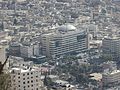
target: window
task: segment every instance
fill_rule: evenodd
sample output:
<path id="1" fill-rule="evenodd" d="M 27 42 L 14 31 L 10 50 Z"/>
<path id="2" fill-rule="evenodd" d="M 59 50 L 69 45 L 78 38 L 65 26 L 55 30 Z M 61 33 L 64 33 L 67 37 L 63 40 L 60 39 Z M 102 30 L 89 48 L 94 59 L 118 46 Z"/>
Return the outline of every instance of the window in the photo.
<path id="1" fill-rule="evenodd" d="M 22 75 L 25 76 L 25 74 Z"/>
<path id="2" fill-rule="evenodd" d="M 29 75 L 29 73 L 26 74 Z"/>
<path id="3" fill-rule="evenodd" d="M 25 82 L 22 83 L 25 84 Z"/>
<path id="4" fill-rule="evenodd" d="M 25 78 L 22 79 L 25 80 Z"/>
<path id="5" fill-rule="evenodd" d="M 29 79 L 29 77 L 26 78 Z"/>
<path id="6" fill-rule="evenodd" d="M 21 82 L 19 81 L 18 81 L 19 83 Z"/>
<path id="7" fill-rule="evenodd" d="M 30 86 L 33 87 L 33 85 Z"/>
<path id="8" fill-rule="evenodd" d="M 29 84 L 28 87 L 30 87 Z"/>
<path id="9" fill-rule="evenodd" d="M 31 78 L 33 78 L 32 76 Z"/>
<path id="10" fill-rule="evenodd" d="M 59 47 L 60 46 L 60 42 L 58 41 L 55 42 L 55 47 Z"/>
<path id="11" fill-rule="evenodd" d="M 35 77 L 38 78 L 38 76 Z"/>
<path id="12" fill-rule="evenodd" d="M 77 37 L 77 41 L 80 42 L 82 38 L 83 39 L 86 38 L 86 35 L 78 35 Z"/>
<path id="13" fill-rule="evenodd" d="M 26 82 L 29 83 L 29 81 Z"/>
<path id="14" fill-rule="evenodd" d="M 40 85 L 38 84 L 37 82 L 36 86 Z"/>
<path id="15" fill-rule="evenodd" d="M 33 72 L 30 73 L 33 74 Z"/>
<path id="16" fill-rule="evenodd" d="M 20 77 L 17 78 L 20 79 Z"/>
<path id="17" fill-rule="evenodd" d="M 38 88 L 35 89 L 38 90 Z"/>
<path id="18" fill-rule="evenodd" d="M 31 80 L 31 83 L 33 83 L 33 80 Z"/>
<path id="19" fill-rule="evenodd" d="M 25 89 L 25 86 L 24 87 Z"/>
<path id="20" fill-rule="evenodd" d="M 20 87 L 20 86 L 21 85 L 17 86 Z"/>
<path id="21" fill-rule="evenodd" d="M 17 74 L 20 75 L 20 73 Z"/>

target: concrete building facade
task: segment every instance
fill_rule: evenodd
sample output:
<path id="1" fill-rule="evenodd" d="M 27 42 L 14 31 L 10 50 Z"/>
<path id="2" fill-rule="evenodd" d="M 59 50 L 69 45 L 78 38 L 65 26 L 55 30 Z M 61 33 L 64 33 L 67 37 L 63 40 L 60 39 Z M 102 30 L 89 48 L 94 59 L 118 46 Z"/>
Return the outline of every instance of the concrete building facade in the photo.
<path id="1" fill-rule="evenodd" d="M 33 56 L 33 46 L 29 45 L 31 46 L 24 46 L 24 45 L 20 47 L 21 58 L 22 57 L 26 57 L 31 58 L 29 57 Z"/>
<path id="2" fill-rule="evenodd" d="M 27 69 L 23 68 L 25 69 L 21 68 L 12 68 L 11 71 L 10 76 L 11 74 L 11 90 L 41 90 L 40 86 L 41 88 L 43 85 L 42 80 L 41 82 L 40 77 L 41 73 L 40 70 L 39 70 L 36 68 L 25 68 Z"/>
<path id="3" fill-rule="evenodd" d="M 111 84 L 115 84 L 116 82 L 116 84 L 120 83 L 120 71 L 119 70 L 115 70 L 107 73 L 104 73 L 102 76 L 103 85 Z"/>
<path id="4" fill-rule="evenodd" d="M 108 38 L 104 38 L 102 44 L 103 49 L 102 47 L 103 51 L 103 55 L 107 55 L 111 57 L 112 57 L 113 61 L 114 60 L 120 59 L 120 38 L 118 37 L 106 37 Z"/>
<path id="5" fill-rule="evenodd" d="M 88 33 L 86 31 L 82 31 L 75 28 L 74 26 L 70 25 L 63 25 L 59 27 L 56 31 L 57 32 L 47 34 L 43 34 L 42 37 L 42 48 L 43 48 L 42 50 L 44 55 L 52 57 L 51 56 L 53 57 L 61 55 L 75 52 L 79 52 L 87 50 L 89 47 L 88 40 L 89 42 L 88 37 Z"/>

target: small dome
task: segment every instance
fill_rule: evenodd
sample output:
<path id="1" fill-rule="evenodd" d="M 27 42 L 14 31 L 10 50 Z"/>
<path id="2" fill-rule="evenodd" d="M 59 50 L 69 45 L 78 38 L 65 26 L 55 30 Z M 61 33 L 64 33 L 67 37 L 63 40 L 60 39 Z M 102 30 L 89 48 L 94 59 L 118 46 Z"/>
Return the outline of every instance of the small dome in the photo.
<path id="1" fill-rule="evenodd" d="M 66 25 L 60 25 L 62 26 L 58 27 L 58 31 L 67 32 L 68 31 L 72 31 L 76 30 L 76 26 L 75 28 L 73 25 L 68 24 Z"/>

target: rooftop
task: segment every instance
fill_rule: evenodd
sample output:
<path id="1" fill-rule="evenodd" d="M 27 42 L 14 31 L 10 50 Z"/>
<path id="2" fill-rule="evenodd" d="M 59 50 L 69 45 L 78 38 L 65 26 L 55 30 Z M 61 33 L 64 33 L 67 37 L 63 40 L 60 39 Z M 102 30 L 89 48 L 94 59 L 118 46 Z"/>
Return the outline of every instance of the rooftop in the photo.
<path id="1" fill-rule="evenodd" d="M 11 73 L 15 73 L 17 71 L 21 73 L 26 73 L 27 72 L 40 70 L 37 68 L 33 68 L 29 69 L 31 68 L 27 69 L 25 69 L 18 67 L 20 68 L 15 67 L 10 70 Z"/>
<path id="2" fill-rule="evenodd" d="M 113 74 L 120 73 L 120 70 L 115 70 L 111 72 L 111 76 Z"/>
<path id="3" fill-rule="evenodd" d="M 120 70 L 116 70 L 112 71 L 109 71 L 104 73 L 104 75 L 111 75 L 115 74 L 120 73 Z"/>
<path id="4" fill-rule="evenodd" d="M 62 26 L 58 27 L 58 31 L 63 32 L 73 31 L 76 30 L 76 27 L 72 26 L 74 25 L 67 24 L 65 25 L 60 25 Z"/>

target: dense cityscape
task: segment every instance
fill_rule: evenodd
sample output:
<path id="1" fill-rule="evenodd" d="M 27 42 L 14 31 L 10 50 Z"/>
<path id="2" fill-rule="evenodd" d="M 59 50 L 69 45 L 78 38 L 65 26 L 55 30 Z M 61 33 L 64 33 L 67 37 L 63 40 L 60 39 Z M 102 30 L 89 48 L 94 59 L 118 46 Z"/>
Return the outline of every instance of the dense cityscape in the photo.
<path id="1" fill-rule="evenodd" d="M 120 90 L 120 0 L 0 0 L 0 90 Z"/>

